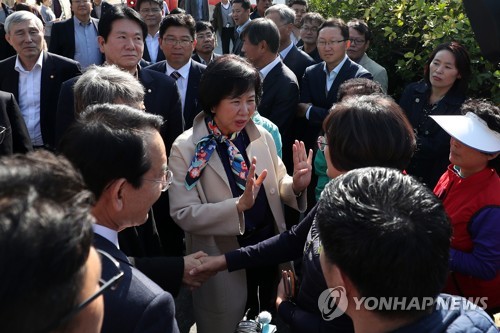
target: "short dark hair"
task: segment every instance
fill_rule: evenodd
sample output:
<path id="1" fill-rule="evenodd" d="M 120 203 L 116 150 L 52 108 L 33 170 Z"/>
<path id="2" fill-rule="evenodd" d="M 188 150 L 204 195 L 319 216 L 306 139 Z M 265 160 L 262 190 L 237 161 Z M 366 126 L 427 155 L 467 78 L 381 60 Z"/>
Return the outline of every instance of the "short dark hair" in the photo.
<path id="1" fill-rule="evenodd" d="M 65 155 L 82 174 L 86 184 L 98 200 L 108 184 L 114 180 L 124 177 L 130 184 L 136 188 L 140 187 L 142 183 L 142 177 L 151 167 L 151 158 L 147 152 L 147 139 L 150 135 L 150 129 L 159 131 L 163 121 L 163 117 L 137 110 L 125 105 L 109 104 L 98 104 L 90 106 L 79 116 L 74 124 L 68 128 L 61 140 L 59 149 L 61 153 Z"/>
<path id="2" fill-rule="evenodd" d="M 317 22 L 320 27 L 325 21 L 324 17 L 319 13 L 315 12 L 308 12 L 302 16 L 300 24 L 301 26 L 305 24 L 306 23 L 310 23 Z"/>
<path id="3" fill-rule="evenodd" d="M 172 26 L 179 27 L 183 27 L 188 29 L 189 33 L 193 40 L 195 39 L 196 27 L 196 23 L 194 19 L 191 15 L 187 14 L 171 14 L 173 15 L 168 15 L 164 17 L 160 24 L 159 33 L 160 38 L 164 38 L 163 37 L 167 29 Z"/>
<path id="4" fill-rule="evenodd" d="M 412 177 L 404 174 L 399 170 L 375 167 L 353 170 L 330 181 L 322 192 L 315 219 L 317 223 L 326 261 L 336 266 L 346 275 L 356 288 L 360 297 L 394 297 L 410 299 L 416 297 L 422 301 L 425 297 L 435 298 L 443 288 L 447 277 L 450 242 L 452 230 L 445 211 L 439 199 L 425 186 Z M 384 309 L 376 309 L 380 314 L 389 317 L 412 317 L 420 315 L 427 311 L 433 304 L 428 304 L 427 308 L 395 311 Z"/>
<path id="5" fill-rule="evenodd" d="M 196 24 L 196 33 L 207 30 L 209 30 L 213 33 L 215 33 L 215 30 L 213 26 L 210 22 L 206 21 L 197 21 Z"/>
<path id="6" fill-rule="evenodd" d="M 348 80 L 347 80 L 340 85 L 337 96 L 337 100 L 340 101 L 347 96 L 358 95 L 384 94 L 382 86 L 376 81 L 371 80 L 366 78 L 353 78 Z"/>
<path id="7" fill-rule="evenodd" d="M 461 107 L 461 111 L 464 115 L 469 112 L 471 112 L 475 114 L 483 120 L 487 125 L 489 129 L 500 134 L 500 108 L 488 101 L 483 99 L 468 99 Z M 500 155 L 488 162 L 488 166 L 495 169 L 498 174 L 500 174 Z"/>
<path id="8" fill-rule="evenodd" d="M 278 54 L 279 46 L 280 34 L 278 29 L 276 25 L 272 20 L 264 18 L 257 18 L 246 25 L 241 34 L 241 38 L 249 41 L 253 45 L 257 45 L 262 41 L 266 41 L 270 52 L 274 54 Z"/>
<path id="9" fill-rule="evenodd" d="M 359 32 L 360 34 L 364 35 L 365 40 L 367 41 L 371 41 L 372 39 L 372 34 L 367 23 L 363 20 L 357 19 L 351 19 L 347 24 L 349 28 L 352 28 Z"/>
<path id="10" fill-rule="evenodd" d="M 140 11 L 141 5 L 144 3 L 150 3 L 155 4 L 159 6 L 162 11 L 163 9 L 163 0 L 137 0 L 135 5 L 135 9 L 136 11 Z"/>
<path id="11" fill-rule="evenodd" d="M 390 167 L 402 170 L 406 168 L 416 148 L 416 141 L 413 129 L 401 108 L 392 98 L 382 95 L 370 95 L 366 96 L 355 96 L 346 98 L 332 107 L 329 114 L 323 123 L 323 129 L 327 138 L 331 162 L 338 171 L 347 171 L 357 168 L 372 166 Z"/>
<path id="12" fill-rule="evenodd" d="M 243 94 L 252 88 L 255 89 L 256 99 L 256 106 L 259 103 L 261 94 L 261 81 L 259 72 L 246 60 L 236 55 L 228 54 L 217 58 L 208 65 L 200 80 L 199 93 L 199 98 L 205 114 L 211 115 L 213 107 L 217 106 L 222 99 L 229 97 L 235 97 Z"/>
<path id="13" fill-rule="evenodd" d="M 0 159 L 0 262 L 2 281 L 0 288 L 0 318 L 3 332 L 44 332 L 66 315 L 81 301 L 80 297 L 84 282 L 86 270 L 86 263 L 92 242 L 92 225 L 95 221 L 90 212 L 92 196 L 86 189 L 82 178 L 65 158 L 56 156 L 46 151 L 39 151 L 25 155 L 15 155 Z M 71 320 L 56 331 L 62 331 L 72 325 Z"/>
<path id="14" fill-rule="evenodd" d="M 288 6 L 291 7 L 296 4 L 305 6 L 307 11 L 308 7 L 308 5 L 307 1 L 303 0 L 292 0 L 288 2 Z"/>
<path id="15" fill-rule="evenodd" d="M 336 28 L 340 29 L 342 37 L 346 40 L 350 39 L 349 38 L 349 29 L 346 23 L 340 18 L 330 18 L 323 22 L 323 24 L 319 27 L 318 32 L 319 33 L 322 29 L 330 27 L 332 28 Z"/>
<path id="16" fill-rule="evenodd" d="M 437 53 L 443 50 L 446 50 L 452 53 L 455 59 L 455 65 L 461 77 L 456 80 L 451 88 L 462 94 L 466 92 L 472 74 L 471 69 L 471 63 L 469 54 L 466 48 L 458 42 L 454 41 L 440 44 L 436 47 L 430 55 L 424 67 L 424 79 L 426 83 L 430 86 L 431 85 L 429 76 L 430 74 L 429 67 Z"/>
<path id="17" fill-rule="evenodd" d="M 182 14 L 186 14 L 186 11 L 183 9 L 179 7 L 172 9 L 169 14 L 170 15 Z"/>
<path id="18" fill-rule="evenodd" d="M 252 9 L 251 8 L 251 4 L 250 0 L 233 0 L 232 2 L 233 6 L 235 3 L 240 3 L 243 9 L 248 10 Z"/>
<path id="19" fill-rule="evenodd" d="M 146 39 L 148 29 L 146 24 L 141 17 L 139 13 L 135 10 L 125 5 L 115 5 L 105 12 L 100 19 L 98 25 L 98 33 L 106 42 L 108 37 L 111 32 L 112 28 L 114 22 L 121 19 L 125 19 L 133 21 L 137 23 L 141 28 L 143 35 L 143 39 Z"/>

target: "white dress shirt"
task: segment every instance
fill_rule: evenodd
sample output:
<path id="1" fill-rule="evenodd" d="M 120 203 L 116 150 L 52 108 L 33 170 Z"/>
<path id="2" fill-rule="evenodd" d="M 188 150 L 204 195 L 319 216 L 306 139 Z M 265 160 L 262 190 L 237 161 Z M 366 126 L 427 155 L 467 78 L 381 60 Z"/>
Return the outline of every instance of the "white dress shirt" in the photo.
<path id="1" fill-rule="evenodd" d="M 19 81 L 18 88 L 19 96 L 18 100 L 20 109 L 26 125 L 33 146 L 42 146 L 44 143 L 42 137 L 40 121 L 40 106 L 41 84 L 41 78 L 43 58 L 43 53 L 42 51 L 34 67 L 30 71 L 25 70 L 19 59 L 18 55 L 16 59 L 15 69 L 19 74 Z"/>
<path id="2" fill-rule="evenodd" d="M 93 224 L 92 226 L 94 233 L 98 234 L 111 242 L 119 249 L 118 235 L 117 231 L 114 230 L 98 224 Z"/>
<path id="3" fill-rule="evenodd" d="M 183 129 L 185 124 L 184 117 L 184 109 L 187 90 L 188 84 L 189 74 L 192 58 L 187 63 L 179 69 L 177 70 L 173 68 L 166 62 L 166 74 L 170 76 L 171 73 L 177 71 L 181 75 L 176 82 L 181 101 L 182 107 L 182 115 Z"/>
<path id="4" fill-rule="evenodd" d="M 151 63 L 155 63 L 157 62 L 157 58 L 159 46 L 159 31 L 153 36 L 149 34 L 148 34 L 145 41 L 147 46 L 150 57 L 150 59 Z"/>

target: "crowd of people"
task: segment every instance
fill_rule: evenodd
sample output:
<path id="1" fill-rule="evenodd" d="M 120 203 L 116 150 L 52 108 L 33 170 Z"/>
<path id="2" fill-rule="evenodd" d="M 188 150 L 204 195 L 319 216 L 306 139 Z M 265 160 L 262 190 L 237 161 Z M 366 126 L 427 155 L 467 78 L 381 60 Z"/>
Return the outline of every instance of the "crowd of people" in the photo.
<path id="1" fill-rule="evenodd" d="M 71 17 L 64 15 L 64 0 L 44 0 L 34 6 L 18 3 L 13 10 L 0 1 L 0 32 L 6 36 L 0 47 L 0 258 L 3 283 L 0 292 L 0 318 L 5 332 L 179 332 L 174 303 L 181 288 L 190 288 L 198 333 L 232 333 L 244 315 L 253 318 L 263 309 L 282 319 L 293 332 L 457 332 L 475 329 L 482 332 L 497 332 L 492 316 L 500 310 L 500 108 L 485 100 L 467 98 L 472 62 L 465 47 L 456 40 L 436 45 L 425 64 L 421 81 L 407 84 L 399 103 L 388 95 L 388 70 L 368 56 L 372 32 L 365 21 L 355 18 L 347 22 L 310 12 L 306 0 L 273 5 L 270 0 L 258 0 L 254 12 L 249 0 L 219 1 L 210 20 L 207 0 L 184 0 L 179 8 L 170 10 L 163 0 L 138 0 L 134 8 L 87 0 L 70 0 Z M 405 299 L 389 308 L 372 306 L 365 299 Z M 296 284 L 282 278 L 281 268 L 295 272 Z M 218 36 L 221 41 L 223 54 L 214 53 Z"/>

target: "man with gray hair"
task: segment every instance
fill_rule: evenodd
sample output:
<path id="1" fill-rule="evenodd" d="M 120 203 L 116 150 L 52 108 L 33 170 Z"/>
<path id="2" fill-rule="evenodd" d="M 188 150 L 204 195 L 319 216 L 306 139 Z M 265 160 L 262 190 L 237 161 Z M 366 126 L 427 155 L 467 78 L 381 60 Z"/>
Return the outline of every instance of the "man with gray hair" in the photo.
<path id="1" fill-rule="evenodd" d="M 41 20 L 32 13 L 27 11 L 19 11 L 8 16 L 5 22 L 6 40 L 11 44 L 18 54 L 0 62 L 0 89 L 14 94 L 26 123 L 33 148 L 41 148 L 52 149 L 55 145 L 55 119 L 58 100 L 62 83 L 67 80 L 76 76 L 81 73 L 79 64 L 75 61 L 45 51 L 44 28 Z"/>
<path id="2" fill-rule="evenodd" d="M 292 70 L 292 72 L 296 75 L 299 85 L 306 68 L 315 64 L 315 60 L 303 51 L 298 49 L 291 40 L 291 35 L 293 30 L 295 18 L 295 12 L 287 6 L 283 4 L 278 4 L 272 6 L 266 10 L 265 17 L 273 21 L 278 27 L 280 35 L 279 54 L 285 65 Z"/>

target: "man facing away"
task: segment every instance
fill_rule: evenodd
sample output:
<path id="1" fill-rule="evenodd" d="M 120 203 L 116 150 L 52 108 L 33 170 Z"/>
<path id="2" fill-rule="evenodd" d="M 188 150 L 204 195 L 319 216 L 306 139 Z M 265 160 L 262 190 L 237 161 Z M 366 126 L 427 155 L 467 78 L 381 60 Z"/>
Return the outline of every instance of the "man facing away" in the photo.
<path id="1" fill-rule="evenodd" d="M 318 305 L 326 316 L 340 314 L 342 309 L 352 319 L 355 333 L 411 332 L 482 332 L 493 333 L 498 331 L 491 319 L 481 308 L 458 296 L 440 294 L 448 275 L 450 241 L 452 230 L 443 206 L 430 190 L 413 178 L 396 169 L 374 168 L 355 169 L 333 180 L 326 186 L 319 201 L 316 219 L 322 244 L 320 259 L 322 270 L 329 288 L 320 297 Z"/>

